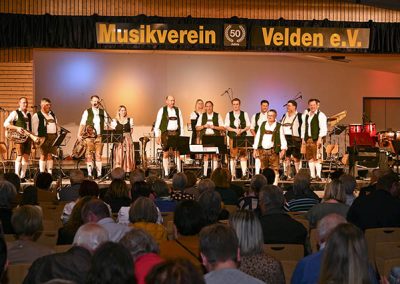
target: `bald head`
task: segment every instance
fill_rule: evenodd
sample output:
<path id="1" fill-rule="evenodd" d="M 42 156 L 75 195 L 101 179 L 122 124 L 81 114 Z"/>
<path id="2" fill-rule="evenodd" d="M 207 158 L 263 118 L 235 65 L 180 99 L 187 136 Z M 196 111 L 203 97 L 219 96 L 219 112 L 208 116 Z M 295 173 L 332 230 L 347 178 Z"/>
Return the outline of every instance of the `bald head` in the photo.
<path id="1" fill-rule="evenodd" d="M 320 246 L 324 244 L 327 240 L 331 232 L 340 224 L 345 223 L 347 222 L 345 218 L 341 215 L 334 213 L 328 215 L 324 217 L 318 222 L 317 226 L 318 238 L 318 242 Z"/>
<path id="2" fill-rule="evenodd" d="M 81 226 L 76 233 L 73 242 L 74 246 L 80 246 L 85 248 L 92 252 L 100 245 L 105 242 L 109 240 L 108 233 L 101 225 L 94 223 L 88 223 Z"/>

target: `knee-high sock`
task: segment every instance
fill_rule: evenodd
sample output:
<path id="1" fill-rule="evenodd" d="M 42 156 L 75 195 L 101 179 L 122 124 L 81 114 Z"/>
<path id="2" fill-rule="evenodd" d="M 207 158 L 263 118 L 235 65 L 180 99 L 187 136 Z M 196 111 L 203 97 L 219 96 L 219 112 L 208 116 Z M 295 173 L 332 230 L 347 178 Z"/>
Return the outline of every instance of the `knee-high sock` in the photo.
<path id="1" fill-rule="evenodd" d="M 47 160 L 47 164 L 46 162 L 47 166 L 47 169 L 48 173 L 52 174 L 53 164 L 53 160 Z"/>
<path id="2" fill-rule="evenodd" d="M 27 168 L 28 164 L 28 162 L 23 159 L 21 163 L 22 167 L 21 165 L 21 173 L 20 178 L 25 178 Z"/>
<path id="3" fill-rule="evenodd" d="M 296 175 L 299 171 L 300 167 L 300 162 L 295 162 L 294 165 L 295 165 Z"/>
<path id="4" fill-rule="evenodd" d="M 312 162 L 310 161 L 307 163 L 309 164 L 310 174 L 311 178 L 315 178 L 316 177 L 315 172 L 315 167 L 316 169 L 315 164 L 312 160 Z"/>
<path id="5" fill-rule="evenodd" d="M 243 176 L 247 174 L 247 160 L 241 160 L 240 163 L 242 171 L 242 174 Z"/>
<path id="6" fill-rule="evenodd" d="M 217 167 L 218 169 L 218 161 L 217 160 L 213 160 L 213 164 L 212 162 L 213 166 L 212 170 L 214 171 Z"/>
<path id="7" fill-rule="evenodd" d="M 92 176 L 93 168 L 93 162 L 88 162 L 86 163 L 87 165 L 88 176 Z"/>
<path id="8" fill-rule="evenodd" d="M 275 171 L 275 177 L 273 185 L 278 186 L 279 176 L 279 171 Z"/>
<path id="9" fill-rule="evenodd" d="M 232 177 L 236 177 L 236 160 L 230 160 L 230 164 L 231 172 Z"/>
<path id="10" fill-rule="evenodd" d="M 206 176 L 207 176 L 208 167 L 209 165 L 209 161 L 208 160 L 204 160 L 203 175 Z"/>
<path id="11" fill-rule="evenodd" d="M 284 174 L 285 176 L 290 177 L 291 173 L 291 165 L 290 160 L 285 160 L 284 165 Z"/>
<path id="12" fill-rule="evenodd" d="M 101 161 L 97 161 L 95 162 L 97 171 L 97 176 L 101 176 L 102 170 L 102 163 Z"/>
<path id="13" fill-rule="evenodd" d="M 261 162 L 259 158 L 256 158 L 255 161 L 255 174 L 260 174 L 261 166 Z"/>
<path id="14" fill-rule="evenodd" d="M 15 161 L 15 174 L 19 176 L 20 177 L 21 166 L 21 162 L 19 161 Z"/>
<path id="15" fill-rule="evenodd" d="M 164 172 L 165 176 L 168 176 L 169 174 L 169 158 L 163 158 L 162 164 L 163 163 Z"/>
<path id="16" fill-rule="evenodd" d="M 41 172 L 45 172 L 46 168 L 46 161 L 39 160 L 39 171 Z"/>
<path id="17" fill-rule="evenodd" d="M 321 177 L 322 165 L 319 161 L 317 162 L 315 162 L 316 174 L 318 177 Z"/>
<path id="18" fill-rule="evenodd" d="M 177 172 L 182 172 L 182 163 L 180 158 L 179 155 L 176 159 L 177 165 L 176 164 L 177 168 Z"/>

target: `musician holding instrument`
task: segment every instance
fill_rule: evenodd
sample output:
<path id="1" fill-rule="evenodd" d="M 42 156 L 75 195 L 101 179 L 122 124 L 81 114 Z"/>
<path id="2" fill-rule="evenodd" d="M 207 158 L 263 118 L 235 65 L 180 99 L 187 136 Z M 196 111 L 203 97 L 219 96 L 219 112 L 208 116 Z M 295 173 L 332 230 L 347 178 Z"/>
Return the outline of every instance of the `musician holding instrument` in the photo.
<path id="1" fill-rule="evenodd" d="M 204 101 L 201 99 L 197 99 L 195 105 L 195 109 L 190 115 L 191 127 L 192 131 L 191 144 L 198 144 L 199 142 L 197 130 L 196 128 L 199 120 L 199 118 L 204 112 Z"/>
<path id="2" fill-rule="evenodd" d="M 286 155 L 284 165 L 284 177 L 290 179 L 294 177 L 291 174 L 291 161 L 293 160 L 295 168 L 295 173 L 297 174 L 299 170 L 300 166 L 301 152 L 300 154 L 301 143 L 301 139 L 300 135 L 301 133 L 302 115 L 297 112 L 297 102 L 294 100 L 289 100 L 286 105 L 287 109 L 286 114 L 282 117 L 281 123 L 286 140 L 288 149 L 287 148 Z"/>
<path id="3" fill-rule="evenodd" d="M 235 147 L 232 146 L 234 145 L 233 140 L 237 137 L 245 137 L 247 132 L 250 128 L 250 122 L 248 114 L 240 109 L 241 102 L 239 98 L 235 98 L 231 100 L 233 110 L 226 114 L 225 123 L 225 127 L 229 138 L 230 156 L 230 165 L 232 178 L 235 179 L 236 177 L 236 161 L 239 155 L 242 174 L 242 179 L 247 179 L 247 154 L 246 149 Z"/>
<path id="4" fill-rule="evenodd" d="M 39 168 L 40 172 L 45 172 L 47 167 L 47 173 L 52 174 L 53 164 L 53 156 L 51 155 L 56 155 L 56 148 L 53 144 L 57 137 L 57 121 L 56 117 L 54 113 L 51 109 L 51 101 L 47 98 L 42 98 L 40 106 L 41 110 L 35 113 L 32 118 L 32 129 L 33 133 L 39 137 L 43 142 L 40 147 L 39 145 L 40 153 Z"/>
<path id="5" fill-rule="evenodd" d="M 156 122 L 154 128 L 154 133 L 157 140 L 157 144 L 161 144 L 163 152 L 163 158 L 162 163 L 164 171 L 165 176 L 169 178 L 169 154 L 168 137 L 175 136 L 179 137 L 183 131 L 183 124 L 182 113 L 180 109 L 175 106 L 175 98 L 172 96 L 166 96 L 166 105 L 159 110 L 157 116 Z M 182 171 L 181 163 L 178 151 L 174 151 L 175 158 L 177 169 L 177 173 Z"/>
<path id="6" fill-rule="evenodd" d="M 260 108 L 261 108 L 260 112 L 257 113 L 252 116 L 251 121 L 250 131 L 253 136 L 255 137 L 259 127 L 262 123 L 263 122 L 267 120 L 267 114 L 269 107 L 269 101 L 267 100 L 262 100 L 260 104 Z M 259 158 L 255 158 L 255 174 L 260 174 L 261 163 Z"/>
<path id="7" fill-rule="evenodd" d="M 221 132 L 225 130 L 224 123 L 220 114 L 213 111 L 213 102 L 208 100 L 205 104 L 205 109 L 207 111 L 203 113 L 199 118 L 197 122 L 196 130 L 200 132 L 200 137 L 201 141 L 204 136 L 214 136 L 221 135 Z M 207 176 L 209 161 L 210 156 L 213 162 L 212 165 L 212 171 L 218 167 L 218 158 L 216 154 L 204 154 L 204 163 L 203 174 L 202 178 L 208 177 Z"/>
<path id="8" fill-rule="evenodd" d="M 101 177 L 102 169 L 102 159 L 103 145 L 101 135 L 108 123 L 108 116 L 106 111 L 102 108 L 100 108 L 101 104 L 100 99 L 97 95 L 92 95 L 90 99 L 91 108 L 86 109 L 83 113 L 78 132 L 78 140 L 85 140 L 87 148 L 85 153 L 88 173 L 88 177 L 92 177 L 92 173 L 94 165 L 96 166 L 97 174 L 97 178 Z M 88 126 L 95 130 L 93 135 L 88 135 L 86 129 Z M 95 137 L 93 140 L 93 136 Z"/>
<path id="9" fill-rule="evenodd" d="M 126 172 L 131 172 L 135 168 L 134 157 L 133 140 L 132 136 L 134 123 L 132 118 L 128 117 L 126 108 L 124 105 L 120 105 L 116 116 L 111 123 L 111 127 L 117 131 L 117 133 L 123 133 L 123 139 L 122 143 L 117 144 L 114 149 L 114 167 L 120 167 Z"/>
<path id="10" fill-rule="evenodd" d="M 21 97 L 19 100 L 19 108 L 11 112 L 5 121 L 4 126 L 7 130 L 9 135 L 9 139 L 13 141 L 17 156 L 15 162 L 15 172 L 23 181 L 25 178 L 26 172 L 29 162 L 29 158 L 31 151 L 31 139 L 28 139 L 27 134 L 32 131 L 32 127 L 31 122 L 32 116 L 28 109 L 28 101 L 26 97 Z M 23 137 L 20 141 L 12 138 L 15 136 Z M 18 132 L 14 135 L 11 135 L 11 132 Z M 25 142 L 21 141 L 25 140 Z"/>
<path id="11" fill-rule="evenodd" d="M 317 181 L 321 181 L 322 161 L 323 139 L 327 134 L 327 118 L 325 114 L 319 110 L 319 99 L 310 99 L 308 102 L 308 110 L 303 113 L 302 118 L 303 122 L 301 128 L 301 133 L 302 143 L 305 147 L 305 156 L 308 161 L 310 172 L 311 178 Z"/>

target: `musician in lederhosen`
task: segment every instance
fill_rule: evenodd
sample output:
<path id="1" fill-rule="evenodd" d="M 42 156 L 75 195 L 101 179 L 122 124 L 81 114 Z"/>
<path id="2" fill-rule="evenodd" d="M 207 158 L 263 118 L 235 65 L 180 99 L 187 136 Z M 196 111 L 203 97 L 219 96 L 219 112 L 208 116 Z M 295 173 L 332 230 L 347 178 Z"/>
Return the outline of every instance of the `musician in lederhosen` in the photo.
<path id="1" fill-rule="evenodd" d="M 266 100 L 262 100 L 260 104 L 260 112 L 257 113 L 252 116 L 251 121 L 250 131 L 253 136 L 254 137 L 255 137 L 259 127 L 262 123 L 263 122 L 267 120 L 267 114 L 269 107 L 269 102 Z M 261 163 L 259 158 L 255 158 L 255 174 L 260 174 Z"/>
<path id="2" fill-rule="evenodd" d="M 118 133 L 122 133 L 123 137 L 122 143 L 117 143 L 114 147 L 114 151 L 113 155 L 114 161 L 114 168 L 120 167 L 126 172 L 131 172 L 135 168 L 134 157 L 133 140 L 132 136 L 134 123 L 132 118 L 128 117 L 126 107 L 123 105 L 119 106 L 116 118 L 112 120 L 111 126 Z"/>
<path id="3" fill-rule="evenodd" d="M 26 97 L 21 97 L 19 100 L 19 108 L 11 112 L 7 118 L 4 123 L 4 127 L 8 130 L 13 130 L 18 132 L 24 135 L 24 130 L 31 132 L 32 128 L 31 121 L 32 117 L 30 112 L 28 112 L 28 101 Z M 27 139 L 24 143 L 14 143 L 15 150 L 17 156 L 15 162 L 15 173 L 23 180 L 24 180 L 29 162 L 29 158 L 31 151 L 31 139 Z"/>
<path id="4" fill-rule="evenodd" d="M 295 168 L 295 173 L 298 173 L 300 166 L 301 152 L 300 154 L 301 144 L 301 136 L 300 138 L 301 130 L 301 126 L 302 118 L 301 114 L 297 112 L 297 102 L 294 100 L 289 100 L 286 105 L 287 109 L 286 113 L 283 117 L 281 121 L 282 126 L 285 136 L 287 143 L 288 148 L 286 154 L 284 165 L 284 177 L 290 179 L 294 176 L 291 175 L 291 160 L 293 160 Z"/>
<path id="5" fill-rule="evenodd" d="M 275 174 L 275 179 L 274 184 L 278 184 L 277 183 L 279 176 L 279 160 L 284 157 L 287 148 L 287 144 L 283 130 L 280 123 L 276 121 L 277 112 L 272 109 L 267 112 L 267 121 L 264 121 L 260 126 L 255 137 L 253 148 L 254 150 L 254 156 L 259 158 L 261 162 L 261 169 L 270 168 L 274 170 Z"/>
<path id="6" fill-rule="evenodd" d="M 226 114 L 225 123 L 225 127 L 229 138 L 230 156 L 230 165 L 232 178 L 235 179 L 236 177 L 236 160 L 239 155 L 242 172 L 242 179 L 247 179 L 247 154 L 246 149 L 241 149 L 237 147 L 233 147 L 233 139 L 236 137 L 245 137 L 247 132 L 250 128 L 250 122 L 248 114 L 240 109 L 241 100 L 237 98 L 235 98 L 231 101 L 233 110 Z"/>
<path id="7" fill-rule="evenodd" d="M 200 137 L 201 141 L 204 136 L 216 136 L 221 134 L 221 131 L 225 131 L 222 118 L 220 114 L 213 111 L 213 102 L 207 101 L 205 104 L 205 108 L 206 112 L 205 112 L 199 117 L 196 128 L 197 131 L 200 131 Z M 203 178 L 207 176 L 208 167 L 209 163 L 209 158 L 211 157 L 213 161 L 212 166 L 212 171 L 218 167 L 218 159 L 216 154 L 205 154 L 204 159 Z"/>
<path id="8" fill-rule="evenodd" d="M 45 172 L 47 167 L 47 173 L 52 174 L 53 164 L 53 159 L 52 155 L 56 155 L 56 148 L 53 144 L 57 137 L 57 120 L 55 115 L 51 109 L 51 101 L 44 97 L 41 101 L 41 110 L 34 114 L 32 118 L 32 129 L 33 133 L 41 138 L 44 138 L 44 142 L 40 147 L 40 153 L 39 168 L 40 172 Z"/>
<path id="9" fill-rule="evenodd" d="M 85 139 L 86 144 L 87 146 L 85 155 L 86 159 L 88 174 L 89 177 L 92 177 L 92 172 L 94 167 L 93 162 L 95 162 L 97 173 L 97 178 L 101 177 L 102 169 L 102 158 L 103 146 L 102 139 L 101 135 L 108 124 L 108 115 L 106 111 L 101 107 L 100 98 L 96 95 L 92 95 L 90 100 L 91 108 L 86 109 L 83 113 L 78 132 L 78 136 L 77 136 L 79 140 Z M 86 132 L 86 128 L 89 127 L 95 129 L 94 137 L 87 137 Z"/>
<path id="10" fill-rule="evenodd" d="M 166 96 L 166 105 L 159 110 L 157 116 L 156 122 L 154 127 L 154 131 L 157 143 L 162 145 L 163 155 L 162 166 L 163 164 L 164 173 L 166 177 L 169 177 L 169 155 L 168 140 L 168 136 L 180 136 L 183 131 L 183 123 L 182 114 L 179 108 L 175 107 L 175 98 L 172 96 Z M 178 172 L 182 172 L 181 163 L 179 155 L 179 152 L 175 151 L 175 157 L 177 169 Z"/>

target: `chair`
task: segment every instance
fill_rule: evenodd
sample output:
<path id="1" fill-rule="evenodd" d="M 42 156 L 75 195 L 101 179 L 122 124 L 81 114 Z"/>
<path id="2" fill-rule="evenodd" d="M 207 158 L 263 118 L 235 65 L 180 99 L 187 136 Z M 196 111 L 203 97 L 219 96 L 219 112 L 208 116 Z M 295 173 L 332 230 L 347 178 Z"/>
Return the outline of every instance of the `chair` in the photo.
<path id="1" fill-rule="evenodd" d="M 375 252 L 375 263 L 378 271 L 380 275 L 385 276 L 389 275 L 391 268 L 395 266 L 400 266 L 400 240 L 394 242 L 390 242 L 376 243 Z"/>
<path id="2" fill-rule="evenodd" d="M 311 252 L 314 253 L 318 252 L 318 248 L 317 233 L 318 235 L 317 229 L 313 228 L 314 229 L 311 229 L 309 234 L 310 242 Z"/>
<path id="3" fill-rule="evenodd" d="M 175 212 L 161 212 L 161 215 L 163 219 L 163 224 L 166 228 L 167 226 L 169 221 L 172 221 L 173 223 L 174 213 Z"/>
<path id="4" fill-rule="evenodd" d="M 9 284 L 18 284 L 22 283 L 27 274 L 29 269 L 31 265 L 31 263 L 23 263 L 21 264 L 10 264 L 7 269 L 8 281 Z"/>
<path id="5" fill-rule="evenodd" d="M 264 244 L 264 250 L 267 254 L 272 256 L 281 261 L 286 260 L 298 261 L 304 257 L 304 246 L 299 244 Z"/>
<path id="6" fill-rule="evenodd" d="M 309 221 L 302 216 L 298 215 L 299 216 L 291 216 L 293 219 L 299 222 L 304 226 L 308 233 L 310 229 L 310 226 Z"/>
<path id="7" fill-rule="evenodd" d="M 43 225 L 43 230 L 46 231 L 54 231 L 58 229 L 56 225 L 56 222 L 53 220 L 45 219 L 42 221 Z"/>
<path id="8" fill-rule="evenodd" d="M 58 235 L 58 231 L 43 231 L 39 238 L 37 240 L 38 243 L 51 247 L 52 247 L 56 246 Z"/>
<path id="9" fill-rule="evenodd" d="M 15 235 L 13 234 L 4 234 L 4 240 L 7 242 L 12 242 L 16 240 Z"/>
<path id="10" fill-rule="evenodd" d="M 375 251 L 376 245 L 377 243 L 390 242 L 395 242 L 400 240 L 400 228 L 396 228 L 386 227 L 384 228 L 378 228 L 366 229 L 365 232 L 365 237 L 367 242 L 368 250 L 368 254 L 369 260 L 371 263 L 375 263 Z"/>
<path id="11" fill-rule="evenodd" d="M 296 266 L 298 262 L 299 261 L 291 260 L 283 260 L 281 262 L 285 277 L 285 282 L 288 284 L 292 283 L 291 282 L 291 278 Z"/>

